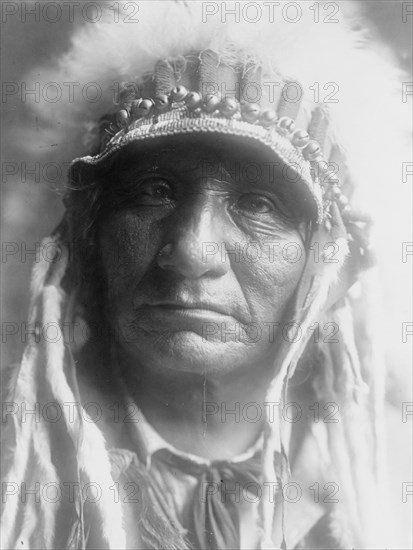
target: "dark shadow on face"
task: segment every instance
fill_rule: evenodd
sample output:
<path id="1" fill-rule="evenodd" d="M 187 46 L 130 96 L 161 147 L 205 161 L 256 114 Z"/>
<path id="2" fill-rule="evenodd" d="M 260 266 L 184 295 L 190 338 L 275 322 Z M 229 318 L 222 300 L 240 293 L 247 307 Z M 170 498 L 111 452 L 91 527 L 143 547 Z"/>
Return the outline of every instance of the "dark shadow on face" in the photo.
<path id="1" fill-rule="evenodd" d="M 288 180 L 288 174 L 281 165 L 240 144 L 224 147 L 217 138 L 215 143 L 191 144 L 190 140 L 175 141 L 167 145 L 153 145 L 140 152 L 136 145 L 125 150 L 102 182 L 98 228 L 99 249 L 108 293 L 106 315 L 119 346 L 132 362 L 155 371 L 169 369 L 198 373 L 225 374 L 267 362 L 272 357 L 286 308 L 295 290 L 305 263 L 305 238 L 310 214 L 307 209 L 307 198 L 302 191 L 302 184 Z"/>

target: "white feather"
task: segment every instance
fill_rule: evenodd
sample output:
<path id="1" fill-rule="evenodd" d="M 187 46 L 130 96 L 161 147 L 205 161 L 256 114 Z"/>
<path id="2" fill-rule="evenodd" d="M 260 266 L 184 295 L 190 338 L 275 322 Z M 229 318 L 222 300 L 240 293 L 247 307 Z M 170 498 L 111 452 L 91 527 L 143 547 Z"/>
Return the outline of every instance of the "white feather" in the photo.
<path id="1" fill-rule="evenodd" d="M 220 11 L 214 16 L 206 16 L 204 2 L 189 2 L 186 9 L 181 2 L 136 2 L 136 22 L 126 22 L 126 14 L 131 12 L 131 7 L 125 9 L 120 1 L 119 22 L 114 23 L 114 8 L 108 5 L 103 7 L 103 15 L 99 22 L 81 26 L 73 33 L 71 49 L 49 68 L 35 68 L 31 77 L 42 84 L 55 81 L 79 83 L 75 91 L 76 101 L 40 102 L 34 106 L 46 130 L 45 141 L 64 143 L 68 159 L 83 153 L 80 138 L 85 137 L 85 130 L 103 114 L 113 110 L 114 84 L 123 81 L 135 81 L 137 77 L 152 71 L 158 58 L 209 48 L 218 49 L 222 60 L 251 59 L 260 64 L 268 80 L 279 74 L 301 82 L 304 92 L 303 101 L 309 111 L 317 105 L 314 86 L 319 86 L 321 102 L 333 88 L 322 88 L 333 82 L 338 92 L 331 98 L 339 101 L 326 103 L 331 115 L 332 137 L 347 152 L 348 166 L 358 190 L 356 200 L 377 216 L 385 213 L 376 189 L 388 189 L 396 174 L 400 174 L 401 164 L 410 158 L 408 147 L 410 104 L 402 101 L 402 81 L 406 79 L 387 49 L 365 36 L 366 32 L 360 29 L 360 14 L 356 13 L 353 19 L 340 10 L 334 17 L 338 23 L 314 22 L 314 11 L 309 9 L 308 2 L 298 2 L 302 17 L 294 24 L 282 17 L 283 2 L 275 13 L 275 21 L 271 22 L 268 11 L 263 8 L 260 20 L 256 24 L 242 18 L 239 22 L 228 15 L 224 24 L 222 6 L 216 3 Z M 84 86 L 95 81 L 102 91 L 102 98 L 95 102 L 86 100 L 81 92 Z M 39 153 L 43 144 L 33 140 L 25 139 L 26 143 L 34 143 Z M 227 11 L 234 4 L 227 1 Z M 67 146 L 68 141 L 73 144 L 73 148 Z"/>

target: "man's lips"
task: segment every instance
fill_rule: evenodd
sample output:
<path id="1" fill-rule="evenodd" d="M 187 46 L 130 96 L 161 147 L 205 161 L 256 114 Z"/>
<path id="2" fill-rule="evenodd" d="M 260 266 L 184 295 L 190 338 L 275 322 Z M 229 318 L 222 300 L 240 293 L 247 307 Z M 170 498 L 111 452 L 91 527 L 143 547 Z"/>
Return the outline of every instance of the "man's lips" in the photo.
<path id="1" fill-rule="evenodd" d="M 161 307 L 166 309 L 175 310 L 206 310 L 210 311 L 224 315 L 231 316 L 230 308 L 226 308 L 221 305 L 212 304 L 205 302 L 195 302 L 191 303 L 187 302 L 158 302 L 160 303 L 146 304 L 154 307 Z"/>
<path id="2" fill-rule="evenodd" d="M 203 318 L 208 319 L 227 317 L 242 323 L 244 322 L 238 312 L 234 312 L 234 308 L 225 306 L 221 304 L 199 301 L 195 302 L 179 301 L 161 301 L 157 302 L 144 303 L 139 309 L 144 309 L 147 311 L 153 311 L 164 312 L 166 316 L 172 315 Z"/>

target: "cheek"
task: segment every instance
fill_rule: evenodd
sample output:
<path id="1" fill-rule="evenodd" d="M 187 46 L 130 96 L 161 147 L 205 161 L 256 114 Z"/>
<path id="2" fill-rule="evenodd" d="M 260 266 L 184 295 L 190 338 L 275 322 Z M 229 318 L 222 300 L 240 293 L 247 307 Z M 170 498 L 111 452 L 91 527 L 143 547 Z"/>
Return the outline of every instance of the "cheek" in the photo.
<path id="1" fill-rule="evenodd" d="M 114 216 L 99 227 L 99 242 L 103 266 L 105 271 L 110 296 L 120 296 L 126 292 L 130 293 L 131 288 L 138 284 L 154 260 L 158 248 L 159 232 L 154 224 L 149 223 L 133 214 L 122 213 Z"/>
<path id="2" fill-rule="evenodd" d="M 302 241 L 298 233 L 293 232 L 283 235 L 278 235 L 276 240 L 267 240 L 259 242 L 250 243 L 244 247 L 244 253 L 238 269 L 238 278 L 243 289 L 245 297 L 256 320 L 267 321 L 280 319 L 287 303 L 294 293 L 304 268 L 306 259 L 306 255 Z"/>

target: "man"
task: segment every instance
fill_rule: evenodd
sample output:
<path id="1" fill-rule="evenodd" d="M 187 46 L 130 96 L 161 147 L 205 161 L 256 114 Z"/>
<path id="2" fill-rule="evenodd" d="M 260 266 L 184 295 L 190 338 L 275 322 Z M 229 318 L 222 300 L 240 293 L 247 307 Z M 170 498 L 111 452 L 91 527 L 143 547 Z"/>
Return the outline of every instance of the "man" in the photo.
<path id="1" fill-rule="evenodd" d="M 110 9 L 95 29 L 82 30 L 61 64 L 63 75 L 77 74 L 107 84 L 121 81 L 116 110 L 104 111 L 93 133 L 95 154 L 75 160 L 70 169 L 65 218 L 45 245 L 54 252 L 53 261 L 40 264 L 34 271 L 30 320 L 34 329 L 48 323 L 87 327 L 87 337 L 81 342 L 32 338 L 15 379 L 12 401 L 33 406 L 40 403 L 41 419 L 14 423 L 15 456 L 10 456 L 7 483 L 39 484 L 41 499 L 9 499 L 4 511 L 4 545 L 32 548 L 371 548 L 379 472 L 377 419 L 380 412 L 380 372 L 366 360 L 361 367 L 354 336 L 348 292 L 362 269 L 372 266 L 366 223 L 369 219 L 348 205 L 355 182 L 371 176 L 357 159 L 366 137 L 365 123 L 376 124 L 374 117 L 362 117 L 373 85 L 362 71 L 376 55 L 354 48 L 357 33 L 344 24 L 330 30 L 326 25 L 316 28 L 307 14 L 297 31 L 284 24 L 252 26 L 203 21 L 200 4 L 165 3 L 155 9 L 143 5 L 141 26 L 134 29 L 111 21 Z M 353 75 L 340 81 L 343 97 L 329 109 L 311 95 L 311 86 L 322 73 L 328 80 L 345 69 L 336 67 L 340 55 L 354 69 L 362 91 L 355 95 Z M 309 67 L 307 41 L 318 54 Z M 51 403 L 58 413 L 53 422 L 48 415 Z M 373 126 L 368 132 L 373 144 L 377 140 Z M 50 486 L 58 491 L 54 498 L 46 492 Z M 332 40 L 318 48 L 316 39 Z M 367 393 L 365 379 L 373 390 Z"/>

